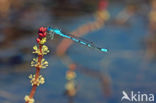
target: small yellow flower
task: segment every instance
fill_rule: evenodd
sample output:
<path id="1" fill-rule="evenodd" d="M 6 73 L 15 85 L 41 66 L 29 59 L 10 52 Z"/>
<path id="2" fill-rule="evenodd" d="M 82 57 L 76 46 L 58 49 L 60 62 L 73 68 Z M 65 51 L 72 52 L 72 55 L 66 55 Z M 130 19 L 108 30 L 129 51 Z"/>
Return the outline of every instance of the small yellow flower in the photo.
<path id="1" fill-rule="evenodd" d="M 46 37 L 42 38 L 42 39 L 39 43 L 39 44 L 43 44 L 46 43 Z"/>
<path id="2" fill-rule="evenodd" d="M 44 84 L 45 82 L 45 80 L 42 76 L 40 79 L 40 84 Z"/>
<path id="3" fill-rule="evenodd" d="M 45 55 L 49 53 L 51 51 L 49 51 L 47 46 L 45 45 L 42 46 L 42 53 L 36 45 L 32 48 L 34 49 L 33 53 L 35 53 L 39 55 Z"/>
<path id="4" fill-rule="evenodd" d="M 32 98 L 30 98 L 27 94 L 24 99 L 26 102 L 30 103 L 34 103 L 36 101 Z"/>
<path id="5" fill-rule="evenodd" d="M 32 48 L 35 50 L 38 50 L 38 47 L 36 45 Z"/>
<path id="6" fill-rule="evenodd" d="M 69 80 L 74 79 L 76 77 L 76 73 L 72 71 L 68 71 L 66 74 L 66 79 Z"/>
<path id="7" fill-rule="evenodd" d="M 42 59 L 41 64 L 41 68 L 43 68 L 43 69 L 47 67 L 48 66 L 48 62 L 46 61 L 44 60 L 46 59 Z"/>
<path id="8" fill-rule="evenodd" d="M 70 82 L 69 80 L 65 86 L 66 89 L 69 96 L 75 96 L 76 92 L 75 82 L 72 80 L 70 80 Z"/>
<path id="9" fill-rule="evenodd" d="M 33 77 L 32 73 L 31 75 L 30 73 L 29 78 L 32 79 Z"/>
<path id="10" fill-rule="evenodd" d="M 50 52 L 47 46 L 45 45 L 43 45 L 42 49 L 42 53 L 45 55 Z"/>
<path id="11" fill-rule="evenodd" d="M 48 66 L 48 62 L 46 61 L 44 60 L 46 59 L 42 59 L 41 61 L 41 65 L 40 63 L 39 65 L 38 58 L 33 58 L 32 63 L 31 61 L 31 66 L 34 67 L 44 68 L 42 69 L 46 68 Z"/>
<path id="12" fill-rule="evenodd" d="M 31 63 L 32 68 L 33 67 L 37 67 L 39 65 L 38 60 L 38 58 L 33 58 L 33 59 Z"/>
<path id="13" fill-rule="evenodd" d="M 68 84 L 65 85 L 66 90 L 71 90 L 75 89 L 75 85 L 74 81 L 70 81 L 66 83 Z"/>
<path id="14" fill-rule="evenodd" d="M 41 55 L 40 51 L 36 45 L 32 48 L 34 49 L 33 53 L 35 53 L 39 55 Z"/>
<path id="15" fill-rule="evenodd" d="M 40 84 L 44 84 L 45 82 L 44 76 L 43 78 L 41 74 L 37 79 L 36 81 L 35 79 L 35 75 L 30 74 L 32 75 L 29 76 L 30 80 L 31 78 L 30 83 L 33 85 L 31 86 L 35 85 L 39 86 Z"/>

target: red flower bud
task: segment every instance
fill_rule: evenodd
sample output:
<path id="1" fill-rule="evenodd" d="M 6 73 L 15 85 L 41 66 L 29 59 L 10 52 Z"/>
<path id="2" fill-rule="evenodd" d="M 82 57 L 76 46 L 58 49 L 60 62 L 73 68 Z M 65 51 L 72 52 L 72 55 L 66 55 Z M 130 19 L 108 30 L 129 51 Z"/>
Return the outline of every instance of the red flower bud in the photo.
<path id="1" fill-rule="evenodd" d="M 42 32 L 44 28 L 45 27 L 40 27 L 39 31 Z"/>
<path id="2" fill-rule="evenodd" d="M 40 26 L 39 32 L 46 32 L 47 28 L 41 27 Z"/>
<path id="3" fill-rule="evenodd" d="M 38 38 L 36 40 L 38 44 L 40 41 L 40 39 Z"/>
<path id="4" fill-rule="evenodd" d="M 44 28 L 42 32 L 46 32 L 47 28 Z"/>
<path id="5" fill-rule="evenodd" d="M 45 31 L 43 35 L 45 38 L 47 34 Z"/>
<path id="6" fill-rule="evenodd" d="M 43 33 L 39 33 L 40 38 L 41 37 L 44 37 Z"/>

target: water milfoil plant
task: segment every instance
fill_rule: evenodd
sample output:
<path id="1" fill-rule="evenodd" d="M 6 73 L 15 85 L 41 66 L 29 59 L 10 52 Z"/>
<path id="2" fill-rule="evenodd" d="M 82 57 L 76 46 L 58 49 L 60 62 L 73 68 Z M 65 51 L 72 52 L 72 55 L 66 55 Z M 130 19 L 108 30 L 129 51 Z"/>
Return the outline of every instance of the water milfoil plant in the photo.
<path id="1" fill-rule="evenodd" d="M 43 76 L 41 74 L 40 76 L 40 71 L 41 69 L 45 69 L 48 65 L 48 62 L 42 57 L 51 51 L 48 50 L 48 47 L 45 45 L 44 44 L 46 43 L 47 37 L 47 32 L 46 34 L 47 29 L 43 27 L 41 27 L 38 32 L 38 38 L 36 40 L 38 45 L 36 45 L 32 48 L 34 49 L 33 53 L 37 54 L 37 58 L 33 58 L 32 63 L 31 61 L 31 66 L 36 68 L 36 73 L 34 75 L 32 74 L 29 75 L 31 86 L 32 84 L 32 88 L 30 94 L 25 96 L 25 103 L 33 103 L 35 102 L 34 97 L 37 87 L 41 84 L 44 84 L 45 82 L 45 80 Z"/>

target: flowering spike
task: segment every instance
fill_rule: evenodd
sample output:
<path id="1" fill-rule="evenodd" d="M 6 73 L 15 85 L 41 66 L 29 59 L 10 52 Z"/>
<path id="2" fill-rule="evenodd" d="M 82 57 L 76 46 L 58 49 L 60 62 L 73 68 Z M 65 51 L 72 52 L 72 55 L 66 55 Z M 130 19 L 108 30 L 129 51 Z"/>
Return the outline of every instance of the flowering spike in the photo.
<path id="1" fill-rule="evenodd" d="M 47 55 L 45 54 L 49 53 L 49 50 L 47 46 L 46 46 L 42 44 L 46 43 L 47 38 L 46 40 L 47 33 L 46 32 L 47 29 L 43 27 L 42 26 L 39 30 L 38 34 L 38 38 L 36 40 L 38 44 L 38 46 L 34 45 L 36 46 L 33 46 L 33 51 L 34 49 L 33 53 L 37 54 L 38 56 L 37 58 L 33 58 L 32 62 L 31 60 L 31 65 L 32 67 L 36 67 L 36 71 L 35 75 L 30 74 L 29 76 L 30 82 L 32 86 L 32 89 L 29 96 L 25 96 L 25 103 L 34 103 L 35 99 L 34 101 L 33 97 L 36 91 L 37 86 L 41 85 L 39 84 L 44 84 L 45 82 L 45 80 L 41 74 L 40 76 L 40 69 L 45 68 L 48 66 L 48 62 L 44 59 L 43 60 L 43 55 Z"/>

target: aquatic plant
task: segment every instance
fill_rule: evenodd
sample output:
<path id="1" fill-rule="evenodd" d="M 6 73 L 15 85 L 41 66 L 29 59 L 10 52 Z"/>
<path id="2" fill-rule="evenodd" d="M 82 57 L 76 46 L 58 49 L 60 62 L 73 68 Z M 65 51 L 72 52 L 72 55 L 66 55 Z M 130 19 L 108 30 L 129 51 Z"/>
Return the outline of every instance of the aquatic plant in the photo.
<path id="1" fill-rule="evenodd" d="M 40 74 L 40 70 L 46 68 L 48 66 L 48 62 L 42 57 L 45 55 L 48 53 L 49 53 L 48 47 L 45 45 L 44 45 L 46 42 L 47 37 L 46 39 L 47 34 L 46 31 L 47 29 L 43 27 L 41 27 L 38 32 L 38 38 L 36 39 L 38 46 L 36 45 L 32 48 L 34 49 L 33 53 L 37 54 L 38 56 L 37 58 L 33 58 L 32 63 L 31 61 L 31 66 L 36 68 L 36 73 L 34 75 L 30 74 L 29 79 L 30 77 L 30 82 L 32 86 L 32 88 L 30 94 L 25 96 L 25 103 L 33 103 L 35 102 L 34 97 L 37 87 L 41 84 L 44 84 L 45 82 L 45 80 L 43 76 L 41 75 Z"/>
<path id="2" fill-rule="evenodd" d="M 75 64 L 70 64 L 69 67 L 68 71 L 66 73 L 66 79 L 67 81 L 65 87 L 66 93 L 65 91 L 66 95 L 70 98 L 68 99 L 72 99 L 72 96 L 73 98 L 76 94 L 76 88 L 77 90 L 75 82 L 76 74 L 75 72 L 76 66 Z"/>

